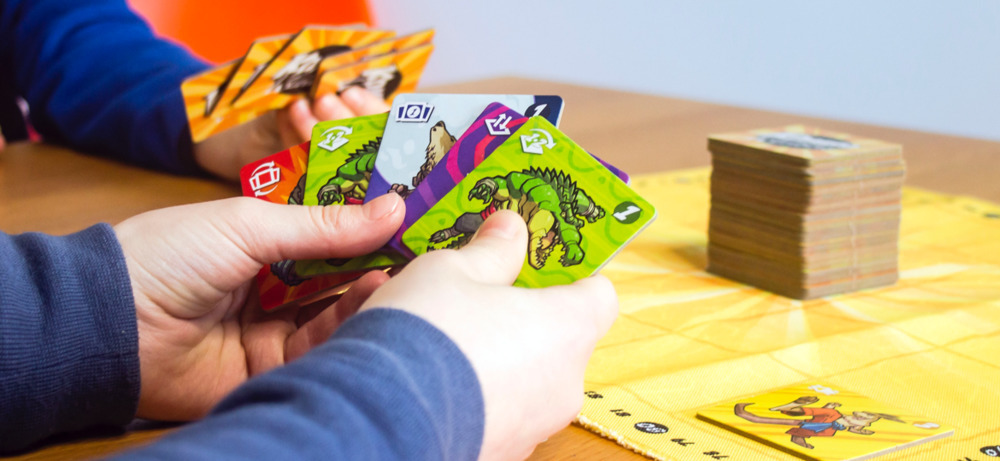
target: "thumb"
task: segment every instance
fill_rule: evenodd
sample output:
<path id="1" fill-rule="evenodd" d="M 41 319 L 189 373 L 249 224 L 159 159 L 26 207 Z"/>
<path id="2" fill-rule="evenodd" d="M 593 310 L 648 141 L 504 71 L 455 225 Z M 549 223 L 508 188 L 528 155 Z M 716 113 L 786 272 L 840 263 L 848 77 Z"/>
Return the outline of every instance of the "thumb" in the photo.
<path id="1" fill-rule="evenodd" d="M 464 261 L 463 265 L 469 277 L 476 281 L 488 284 L 511 285 L 523 266 L 527 247 L 527 229 L 524 221 L 516 212 L 504 210 L 493 214 L 483 223 L 471 241 L 458 251 Z"/>
<path id="2" fill-rule="evenodd" d="M 250 257 L 264 264 L 289 259 L 338 258 L 359 256 L 370 253 L 382 247 L 392 236 L 400 226 L 403 216 L 402 199 L 396 194 L 386 194 L 364 205 L 328 206 L 293 206 L 273 204 L 250 198 L 237 198 L 224 208 L 225 212 L 215 215 L 216 225 Z"/>

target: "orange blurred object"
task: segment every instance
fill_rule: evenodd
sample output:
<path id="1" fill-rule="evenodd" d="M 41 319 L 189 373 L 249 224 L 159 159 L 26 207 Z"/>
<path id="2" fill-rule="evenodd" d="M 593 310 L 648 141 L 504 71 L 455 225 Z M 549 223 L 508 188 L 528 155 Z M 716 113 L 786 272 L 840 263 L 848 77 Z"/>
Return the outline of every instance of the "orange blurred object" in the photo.
<path id="1" fill-rule="evenodd" d="M 294 33 L 306 25 L 371 24 L 372 20 L 366 0 L 335 1 L 301 0 L 127 0 L 131 7 L 148 21 L 157 34 L 184 45 L 195 54 L 213 63 L 222 63 L 242 56 L 256 38 L 274 35 Z"/>

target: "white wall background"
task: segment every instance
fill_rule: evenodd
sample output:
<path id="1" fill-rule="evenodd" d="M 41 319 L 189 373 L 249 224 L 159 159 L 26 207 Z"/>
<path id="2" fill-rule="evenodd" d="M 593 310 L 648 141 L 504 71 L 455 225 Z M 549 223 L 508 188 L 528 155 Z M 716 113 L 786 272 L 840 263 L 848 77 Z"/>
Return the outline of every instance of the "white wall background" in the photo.
<path id="1" fill-rule="evenodd" d="M 501 2 L 369 0 L 378 25 L 404 33 L 434 26 L 437 30 L 436 49 L 423 79 L 424 86 L 499 76 L 521 76 L 913 129 L 1000 140 L 1000 0 L 910 0 L 814 2 L 771 0 L 743 1 L 620 0 L 616 2 L 593 0 L 561 1 L 506 0 Z"/>

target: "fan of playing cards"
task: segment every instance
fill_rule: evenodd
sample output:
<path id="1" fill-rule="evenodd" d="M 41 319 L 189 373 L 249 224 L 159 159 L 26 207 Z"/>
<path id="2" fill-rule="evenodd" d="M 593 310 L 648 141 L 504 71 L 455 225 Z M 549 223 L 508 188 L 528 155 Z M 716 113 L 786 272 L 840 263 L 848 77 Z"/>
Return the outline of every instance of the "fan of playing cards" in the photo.
<path id="1" fill-rule="evenodd" d="M 268 111 L 282 108 L 300 98 L 340 92 L 350 86 L 361 86 L 389 101 L 398 93 L 413 91 L 432 51 L 433 29 L 398 37 L 393 32 L 352 27 L 307 26 L 296 34 L 262 38 L 255 41 L 244 56 L 189 78 L 181 85 L 193 141 L 198 142 L 212 135 L 251 120 Z"/>
<path id="2" fill-rule="evenodd" d="M 399 232 L 383 250 L 359 258 L 277 262 L 257 275 L 263 307 L 269 310 L 293 301 L 300 303 L 360 275 L 358 271 L 399 265 L 424 252 L 464 246 L 487 217 L 498 210 L 512 210 L 523 216 L 529 235 L 525 261 L 515 285 L 533 287 L 568 283 L 594 274 L 656 217 L 655 208 L 627 186 L 628 175 L 588 153 L 557 129 L 564 103 L 559 96 L 436 94 L 400 94 L 394 98 L 390 113 L 319 123 L 314 128 L 311 141 L 245 166 L 240 173 L 244 195 L 279 203 L 313 205 L 357 205 L 391 192 L 405 197 L 406 215 Z"/>

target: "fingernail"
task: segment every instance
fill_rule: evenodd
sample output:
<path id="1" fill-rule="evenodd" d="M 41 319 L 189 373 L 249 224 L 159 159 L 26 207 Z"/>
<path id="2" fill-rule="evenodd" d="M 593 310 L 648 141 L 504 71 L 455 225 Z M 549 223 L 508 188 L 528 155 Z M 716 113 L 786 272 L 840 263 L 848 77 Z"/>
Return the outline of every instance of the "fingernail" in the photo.
<path id="1" fill-rule="evenodd" d="M 397 194 L 391 193 L 379 197 L 364 205 L 367 216 L 370 220 L 380 220 L 391 214 L 398 207 L 400 200 Z"/>
<path id="2" fill-rule="evenodd" d="M 316 102 L 318 109 L 325 109 L 325 113 L 331 112 L 335 107 L 335 95 L 328 93 L 320 97 Z"/>
<path id="3" fill-rule="evenodd" d="M 523 225 L 523 221 L 514 219 L 497 219 L 495 218 L 490 220 L 481 227 L 477 233 L 488 236 L 506 240 L 512 239 L 515 236 L 519 226 Z"/>
<path id="4" fill-rule="evenodd" d="M 292 110 L 300 112 L 304 112 L 308 113 L 309 109 L 308 102 L 304 99 L 297 99 L 292 105 Z"/>
<path id="5" fill-rule="evenodd" d="M 362 88 L 356 86 L 352 86 L 345 90 L 341 94 L 341 98 L 348 104 L 354 106 L 358 106 L 364 103 L 364 97 Z"/>

